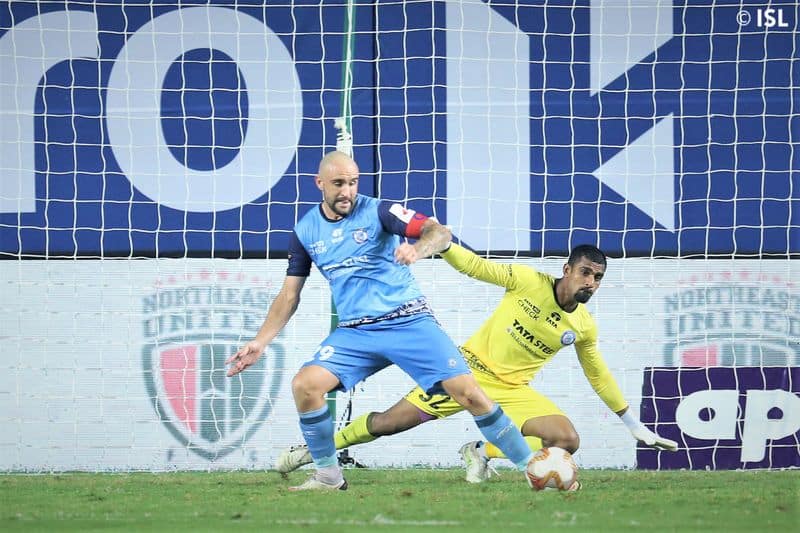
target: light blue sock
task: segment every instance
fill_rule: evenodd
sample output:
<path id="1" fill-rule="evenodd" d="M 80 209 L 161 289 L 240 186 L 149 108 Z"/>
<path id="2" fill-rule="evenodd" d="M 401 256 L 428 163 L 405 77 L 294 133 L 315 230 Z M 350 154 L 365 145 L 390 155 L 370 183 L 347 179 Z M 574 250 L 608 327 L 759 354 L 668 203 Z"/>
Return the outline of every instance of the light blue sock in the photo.
<path id="1" fill-rule="evenodd" d="M 322 408 L 312 411 L 303 413 L 299 413 L 301 430 L 315 465 L 319 468 L 329 467 L 337 465 L 336 452 L 333 435 L 334 436 L 333 423 L 326 403 Z"/>
<path id="2" fill-rule="evenodd" d="M 502 451 L 516 466 L 518 470 L 524 471 L 533 454 L 521 433 L 499 405 L 495 404 L 494 408 L 487 414 L 474 417 L 476 424 L 486 439 Z"/>

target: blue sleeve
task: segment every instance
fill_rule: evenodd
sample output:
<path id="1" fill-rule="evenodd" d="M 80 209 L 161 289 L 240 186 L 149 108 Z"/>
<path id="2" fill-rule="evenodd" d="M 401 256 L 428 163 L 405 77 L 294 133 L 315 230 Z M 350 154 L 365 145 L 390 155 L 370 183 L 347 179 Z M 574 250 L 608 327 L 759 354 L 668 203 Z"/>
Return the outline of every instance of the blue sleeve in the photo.
<path id="1" fill-rule="evenodd" d="M 381 201 L 378 206 L 378 215 L 382 225 L 385 230 L 390 233 L 406 237 L 419 238 L 421 234 L 422 225 L 428 217 L 425 215 L 404 207 L 398 203 L 391 203 L 387 201 Z"/>
<path id="2" fill-rule="evenodd" d="M 310 256 L 302 244 L 294 231 L 293 231 L 290 237 L 288 248 L 288 266 L 286 276 L 308 277 L 310 273 L 312 261 Z"/>

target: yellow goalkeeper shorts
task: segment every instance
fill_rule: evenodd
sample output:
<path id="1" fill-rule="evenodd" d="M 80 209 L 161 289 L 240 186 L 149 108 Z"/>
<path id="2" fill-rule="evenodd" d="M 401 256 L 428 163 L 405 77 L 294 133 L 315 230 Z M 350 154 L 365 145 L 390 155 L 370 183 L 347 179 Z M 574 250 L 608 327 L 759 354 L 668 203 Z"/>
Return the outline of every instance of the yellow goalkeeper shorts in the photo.
<path id="1" fill-rule="evenodd" d="M 526 385 L 512 386 L 499 381 L 479 372 L 475 372 L 476 380 L 488 396 L 502 407 L 504 411 L 520 429 L 528 419 L 551 415 L 565 415 L 550 399 Z M 422 411 L 435 418 L 444 418 L 462 411 L 463 407 L 446 395 L 428 395 L 418 386 L 406 395 L 405 399 Z"/>

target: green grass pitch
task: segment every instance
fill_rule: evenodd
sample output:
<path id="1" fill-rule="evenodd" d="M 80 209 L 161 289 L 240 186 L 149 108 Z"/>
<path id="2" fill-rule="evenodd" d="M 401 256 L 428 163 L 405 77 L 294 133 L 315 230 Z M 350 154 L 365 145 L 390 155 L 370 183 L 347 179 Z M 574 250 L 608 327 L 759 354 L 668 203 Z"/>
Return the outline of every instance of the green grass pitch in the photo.
<path id="1" fill-rule="evenodd" d="M 349 491 L 332 493 L 289 493 L 287 486 L 302 482 L 309 471 L 294 472 L 285 480 L 274 472 L 177 473 L 0 475 L 0 530 L 5 531 L 144 531 L 433 531 L 474 532 L 537 531 L 796 531 L 800 522 L 800 471 L 775 471 L 663 472 L 584 470 L 580 474 L 585 488 L 578 493 L 531 492 L 522 475 L 507 469 L 480 486 L 465 483 L 462 470 L 405 469 L 401 470 L 349 469 L 345 473 L 350 485 Z"/>

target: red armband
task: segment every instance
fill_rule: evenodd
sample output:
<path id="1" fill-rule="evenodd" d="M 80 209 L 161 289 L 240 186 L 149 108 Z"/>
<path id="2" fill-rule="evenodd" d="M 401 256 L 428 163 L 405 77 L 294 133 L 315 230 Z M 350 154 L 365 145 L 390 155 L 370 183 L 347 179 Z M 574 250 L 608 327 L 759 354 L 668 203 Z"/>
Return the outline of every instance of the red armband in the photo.
<path id="1" fill-rule="evenodd" d="M 397 203 L 390 206 L 389 213 L 402 222 L 406 224 L 404 236 L 411 238 L 418 239 L 421 235 L 423 223 L 430 217 L 423 214 L 404 207 Z"/>
<path id="2" fill-rule="evenodd" d="M 414 215 L 408 223 L 406 230 L 406 237 L 418 239 L 421 235 L 422 229 L 423 224 L 429 217 L 421 213 L 415 213 Z"/>

